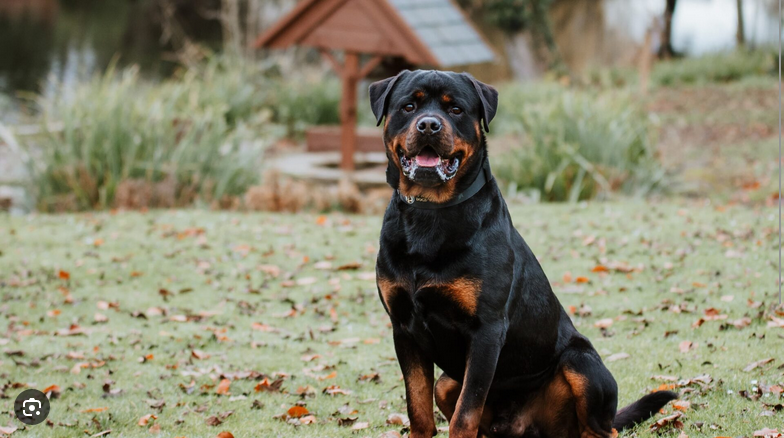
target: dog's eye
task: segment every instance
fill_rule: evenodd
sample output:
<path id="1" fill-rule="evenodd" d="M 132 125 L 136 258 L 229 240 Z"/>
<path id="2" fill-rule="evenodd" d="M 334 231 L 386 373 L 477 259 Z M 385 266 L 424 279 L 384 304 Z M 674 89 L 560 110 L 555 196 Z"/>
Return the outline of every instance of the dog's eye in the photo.
<path id="1" fill-rule="evenodd" d="M 457 115 L 461 114 L 463 111 L 460 107 L 454 106 L 456 107 L 452 107 L 450 110 L 451 113 Z"/>
<path id="2" fill-rule="evenodd" d="M 407 103 L 403 108 L 403 110 L 407 112 L 411 112 L 414 111 L 415 107 L 416 106 L 412 103 Z"/>

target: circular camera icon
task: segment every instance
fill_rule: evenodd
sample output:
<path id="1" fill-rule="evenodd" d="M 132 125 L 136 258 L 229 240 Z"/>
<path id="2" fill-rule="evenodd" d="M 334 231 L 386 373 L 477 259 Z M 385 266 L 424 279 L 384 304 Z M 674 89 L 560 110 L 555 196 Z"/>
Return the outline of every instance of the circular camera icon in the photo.
<path id="1" fill-rule="evenodd" d="M 50 409 L 49 400 L 43 392 L 33 389 L 28 389 L 19 394 L 15 400 L 14 405 L 14 411 L 18 420 L 28 425 L 35 425 L 44 421 L 48 416 Z"/>

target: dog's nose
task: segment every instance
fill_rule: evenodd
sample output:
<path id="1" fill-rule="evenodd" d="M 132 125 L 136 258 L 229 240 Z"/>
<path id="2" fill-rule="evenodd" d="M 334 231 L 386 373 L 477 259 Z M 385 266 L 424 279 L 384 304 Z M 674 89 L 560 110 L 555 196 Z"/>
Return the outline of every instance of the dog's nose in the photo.
<path id="1" fill-rule="evenodd" d="M 431 135 L 439 132 L 442 128 L 442 124 L 437 118 L 433 117 L 422 117 L 417 124 L 417 130 L 421 133 L 428 135 Z"/>

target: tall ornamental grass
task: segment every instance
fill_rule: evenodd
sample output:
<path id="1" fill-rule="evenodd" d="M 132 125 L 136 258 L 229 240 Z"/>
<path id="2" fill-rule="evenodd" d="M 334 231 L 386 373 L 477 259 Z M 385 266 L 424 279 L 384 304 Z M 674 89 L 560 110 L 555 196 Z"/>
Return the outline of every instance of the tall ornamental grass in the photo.
<path id="1" fill-rule="evenodd" d="M 194 203 L 223 204 L 243 193 L 259 180 L 262 154 L 265 145 L 282 135 L 297 136 L 310 124 L 336 122 L 339 96 L 330 91 L 329 81 L 315 81 L 303 75 L 282 77 L 271 72 L 274 68 L 265 68 L 242 60 L 217 57 L 199 66 L 185 69 L 174 77 L 159 83 L 152 83 L 141 78 L 137 69 L 118 71 L 111 68 L 103 75 L 74 87 L 57 84 L 53 98 L 38 98 L 43 134 L 25 139 L 35 197 L 40 210 L 53 211 L 99 209 L 115 207 L 166 207 L 190 205 Z"/>
<path id="2" fill-rule="evenodd" d="M 692 58 L 683 58 L 657 63 L 654 68 L 651 77 L 652 83 L 661 86 L 673 86 L 682 85 L 731 82 L 754 77 L 768 77 L 772 81 L 777 69 L 778 64 L 777 53 L 773 50 L 762 49 L 756 50 L 748 50 L 740 49 L 735 51 L 705 55 Z"/>
<path id="3" fill-rule="evenodd" d="M 643 109 L 630 96 L 619 93 L 601 93 L 572 89 L 555 84 L 541 83 L 533 85 L 511 85 L 503 88 L 499 118 L 495 125 L 498 132 L 514 144 L 509 151 L 494 157 L 494 170 L 501 181 L 512 191 L 534 192 L 537 198 L 548 201 L 576 201 L 607 195 L 612 192 L 621 191 L 631 195 L 642 196 L 658 186 L 664 174 L 653 154 L 650 123 Z"/>

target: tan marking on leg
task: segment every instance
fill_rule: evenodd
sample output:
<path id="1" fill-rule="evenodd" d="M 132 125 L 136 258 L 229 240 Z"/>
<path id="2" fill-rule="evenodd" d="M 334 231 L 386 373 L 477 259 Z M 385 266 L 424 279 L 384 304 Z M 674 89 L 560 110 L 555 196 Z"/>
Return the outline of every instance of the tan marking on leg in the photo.
<path id="1" fill-rule="evenodd" d="M 433 403 L 433 383 L 432 376 L 429 380 L 420 367 L 412 367 L 405 377 L 407 383 L 406 390 L 406 396 L 411 410 L 410 414 L 411 416 L 410 421 L 412 425 L 428 425 L 433 424 L 434 420 Z M 416 435 L 432 433 L 430 430 L 416 431 L 412 430 L 412 436 Z"/>
<path id="2" fill-rule="evenodd" d="M 608 438 L 610 435 L 601 431 L 596 431 L 588 426 L 588 401 L 586 395 L 589 382 L 585 376 L 572 370 L 564 369 L 563 374 L 569 385 L 574 398 L 577 416 L 580 426 L 580 438 Z"/>
<path id="3" fill-rule="evenodd" d="M 390 279 L 382 278 L 377 278 L 377 284 L 380 291 L 382 299 L 387 309 L 390 309 L 390 302 L 392 298 L 396 295 L 399 287 L 399 284 Z"/>
<path id="4" fill-rule="evenodd" d="M 461 277 L 450 281 L 442 283 L 427 283 L 422 287 L 430 287 L 438 290 L 454 301 L 459 306 L 464 310 L 471 315 L 475 314 L 479 295 L 481 292 L 481 280 L 465 277 Z"/>
<path id="5" fill-rule="evenodd" d="M 450 422 L 455 411 L 457 402 L 459 398 L 462 385 L 458 382 L 445 374 L 442 374 L 436 383 L 435 388 L 435 398 L 436 404 L 440 410 L 445 416 L 448 422 Z"/>

